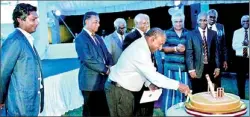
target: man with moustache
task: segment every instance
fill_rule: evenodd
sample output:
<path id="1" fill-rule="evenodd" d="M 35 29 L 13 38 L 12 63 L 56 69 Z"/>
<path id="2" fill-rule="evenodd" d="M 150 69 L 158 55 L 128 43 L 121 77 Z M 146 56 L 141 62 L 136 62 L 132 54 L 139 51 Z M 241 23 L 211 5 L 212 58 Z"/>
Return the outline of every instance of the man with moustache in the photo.
<path id="1" fill-rule="evenodd" d="M 136 40 L 142 37 L 144 37 L 144 34 L 149 30 L 150 22 L 149 16 L 146 14 L 139 13 L 139 14 L 135 16 L 134 21 L 135 25 L 135 29 L 131 32 L 126 35 L 124 40 L 123 47 L 123 51 L 132 43 Z M 153 90 L 157 88 L 155 85 L 147 81 L 146 84 L 150 84 L 149 87 L 149 88 L 144 86 L 139 92 L 135 92 L 133 93 L 135 96 L 135 110 L 134 115 L 137 116 L 153 116 L 153 114 L 154 102 L 144 103 L 146 104 L 141 104 L 139 103 L 144 90 L 149 90 L 147 89 Z M 154 55 L 152 52 L 152 55 L 151 55 L 155 65 L 156 66 Z"/>
<path id="2" fill-rule="evenodd" d="M 228 62 L 228 51 L 226 45 L 226 40 L 225 36 L 224 25 L 219 23 L 217 23 L 218 14 L 216 10 L 215 9 L 211 9 L 207 12 L 208 16 L 207 18 L 208 22 L 208 28 L 217 32 L 217 38 L 219 46 L 219 51 L 220 57 L 219 55 L 221 65 L 220 66 L 221 69 L 226 71 L 228 67 L 227 60 Z M 218 78 L 215 79 L 215 88 L 220 87 L 221 87 L 221 75 L 219 75 Z"/>
<path id="3" fill-rule="evenodd" d="M 102 38 L 99 35 L 95 34 L 97 32 L 100 25 L 100 21 L 99 16 L 96 12 L 86 12 L 84 16 L 83 21 L 84 26 L 81 32 L 77 36 L 75 40 L 75 46 L 78 57 L 79 60 L 81 64 L 78 77 L 79 87 L 81 91 L 84 98 L 83 112 L 82 115 L 85 116 L 109 116 L 108 105 L 107 107 L 106 97 L 104 91 L 104 83 L 106 82 L 108 74 L 110 73 L 110 69 L 109 68 L 113 65 L 113 61 L 111 56 L 108 51 L 104 43 Z"/>
<path id="4" fill-rule="evenodd" d="M 122 18 L 117 18 L 114 22 L 115 31 L 111 34 L 105 37 L 104 41 L 107 48 L 109 52 L 112 56 L 114 63 L 115 64 L 116 64 L 122 52 L 122 48 L 123 40 L 124 40 L 127 27 L 126 21 Z"/>

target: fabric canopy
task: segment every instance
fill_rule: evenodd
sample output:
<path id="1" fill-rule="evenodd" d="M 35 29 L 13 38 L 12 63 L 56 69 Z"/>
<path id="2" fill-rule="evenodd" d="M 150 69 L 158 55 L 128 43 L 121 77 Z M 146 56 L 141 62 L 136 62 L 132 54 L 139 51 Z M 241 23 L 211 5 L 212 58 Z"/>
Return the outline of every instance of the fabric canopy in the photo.
<path id="1" fill-rule="evenodd" d="M 164 0 L 158 1 L 154 0 L 140 1 L 101 1 L 94 0 L 92 1 L 46 1 L 47 3 L 47 11 L 49 12 L 53 10 L 60 10 L 62 15 L 68 16 L 71 15 L 82 15 L 89 11 L 94 11 L 98 13 L 118 12 L 125 11 L 138 10 L 149 9 L 158 7 L 169 6 L 174 6 L 174 0 L 170 0 L 162 1 Z M 189 5 L 197 3 L 206 4 L 222 4 L 241 3 L 249 3 L 249 1 L 247 0 L 213 0 L 215 1 L 209 0 L 205 1 L 201 0 L 202 1 L 192 0 L 180 0 L 183 5 Z"/>

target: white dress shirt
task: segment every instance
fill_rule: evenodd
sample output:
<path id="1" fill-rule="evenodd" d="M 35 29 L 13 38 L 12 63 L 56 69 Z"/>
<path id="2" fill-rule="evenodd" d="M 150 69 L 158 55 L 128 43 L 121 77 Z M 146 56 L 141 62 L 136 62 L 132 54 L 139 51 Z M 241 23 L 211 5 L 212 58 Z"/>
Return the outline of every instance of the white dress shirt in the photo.
<path id="1" fill-rule="evenodd" d="M 203 28 L 202 30 L 199 26 L 198 29 L 201 35 L 202 40 L 203 38 Z M 206 42 L 207 40 L 207 28 L 205 28 L 205 32 Z M 195 69 L 191 70 L 187 71 L 190 73 L 195 71 Z"/>
<path id="2" fill-rule="evenodd" d="M 202 40 L 203 38 L 203 28 L 202 30 L 199 26 L 198 29 L 201 35 Z M 207 41 L 207 28 L 205 28 L 205 35 Z"/>
<path id="3" fill-rule="evenodd" d="M 135 40 L 128 48 L 124 50 L 120 57 L 118 61 L 115 65 L 111 67 L 111 71 L 109 75 L 109 80 L 111 80 L 118 83 L 122 87 L 130 91 L 140 91 L 144 83 L 148 80 L 157 86 L 160 87 L 168 89 L 172 89 L 177 90 L 179 86 L 179 82 L 169 78 L 157 72 L 151 59 L 151 53 L 145 38 L 143 36 L 142 38 Z"/>
<path id="4" fill-rule="evenodd" d="M 236 52 L 236 56 L 238 56 L 242 57 L 243 55 L 243 48 L 247 46 L 243 46 L 242 43 L 244 41 L 245 37 L 245 30 L 244 28 L 240 28 L 240 29 L 235 30 L 233 35 L 232 46 L 233 48 Z M 247 31 L 248 35 L 248 41 L 249 39 L 249 35 L 250 37 L 249 32 L 249 28 L 247 29 L 248 33 Z M 248 48 L 248 58 L 249 56 L 249 46 Z"/>
<path id="5" fill-rule="evenodd" d="M 32 48 L 35 54 L 36 54 L 35 50 L 34 49 L 34 39 L 32 35 L 24 30 L 20 28 L 16 28 L 21 31 L 28 40 L 28 41 Z M 38 79 L 40 83 L 40 89 L 44 87 L 42 86 L 41 81 L 41 72 L 40 75 Z M 37 54 L 37 56 L 38 56 L 38 55 Z"/>
<path id="6" fill-rule="evenodd" d="M 125 36 L 118 33 L 116 32 L 118 31 L 115 31 L 118 36 L 118 37 L 122 44 L 125 38 Z"/>
<path id="7" fill-rule="evenodd" d="M 209 23 L 208 26 L 209 30 L 211 26 L 212 28 L 212 30 L 216 31 L 218 34 L 216 24 L 213 24 L 212 27 Z"/>
<path id="8" fill-rule="evenodd" d="M 89 35 L 96 45 L 97 43 L 93 36 L 92 37 L 92 33 L 88 30 L 89 29 L 83 28 Z"/>

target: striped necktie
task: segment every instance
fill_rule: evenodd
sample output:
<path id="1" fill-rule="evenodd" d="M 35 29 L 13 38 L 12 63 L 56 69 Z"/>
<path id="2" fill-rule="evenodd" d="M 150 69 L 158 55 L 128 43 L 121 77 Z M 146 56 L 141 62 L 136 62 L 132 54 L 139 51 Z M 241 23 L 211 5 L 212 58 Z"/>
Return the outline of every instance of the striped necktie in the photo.
<path id="1" fill-rule="evenodd" d="M 203 60 L 204 64 L 208 64 L 208 60 L 207 53 L 208 55 L 207 49 L 207 45 L 205 33 L 205 30 L 203 30 L 203 39 L 202 37 L 203 43 L 202 43 L 204 50 L 204 62 Z"/>
<path id="2" fill-rule="evenodd" d="M 243 50 L 243 57 L 247 57 L 248 55 L 248 47 L 244 47 Z M 249 31 L 245 30 L 244 42 L 247 42 L 248 44 L 248 33 L 247 32 Z M 248 46 L 247 44 L 246 46 Z"/>

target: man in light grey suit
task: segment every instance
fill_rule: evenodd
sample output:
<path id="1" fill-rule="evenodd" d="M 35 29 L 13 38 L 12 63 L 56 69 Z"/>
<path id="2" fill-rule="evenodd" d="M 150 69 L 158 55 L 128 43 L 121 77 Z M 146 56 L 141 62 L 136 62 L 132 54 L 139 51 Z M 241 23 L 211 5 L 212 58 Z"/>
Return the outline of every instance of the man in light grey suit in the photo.
<path id="1" fill-rule="evenodd" d="M 109 52 L 112 56 L 114 64 L 117 63 L 118 60 L 122 52 L 122 47 L 123 41 L 125 37 L 125 33 L 127 29 L 126 25 L 127 27 L 126 21 L 122 18 L 117 18 L 114 22 L 115 31 L 109 35 L 105 37 L 104 41 L 107 48 Z"/>
<path id="2" fill-rule="evenodd" d="M 21 3 L 15 7 L 12 17 L 14 22 L 15 31 L 10 34 L 2 46 L 1 53 L 1 66 L 0 89 L 0 117 L 1 115 L 1 110 L 3 113 L 3 106 L 7 112 L 7 116 L 37 116 L 43 109 L 44 90 L 42 72 L 40 59 L 38 54 L 34 45 L 34 39 L 31 34 L 31 33 L 35 32 L 38 25 L 38 16 L 36 12 L 37 8 L 29 4 Z"/>

